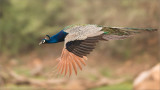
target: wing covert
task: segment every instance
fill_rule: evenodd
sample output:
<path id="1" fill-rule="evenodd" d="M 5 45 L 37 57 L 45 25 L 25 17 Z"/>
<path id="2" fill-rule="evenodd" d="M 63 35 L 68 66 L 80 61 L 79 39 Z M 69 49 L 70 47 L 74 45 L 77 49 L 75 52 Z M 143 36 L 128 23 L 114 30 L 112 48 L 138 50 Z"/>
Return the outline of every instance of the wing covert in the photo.
<path id="1" fill-rule="evenodd" d="M 66 49 L 70 52 L 80 57 L 87 56 L 87 54 L 88 54 L 95 48 L 96 44 L 101 38 L 101 36 L 95 36 L 93 37 L 88 37 L 87 39 L 83 40 L 79 40 L 71 41 L 66 43 Z"/>

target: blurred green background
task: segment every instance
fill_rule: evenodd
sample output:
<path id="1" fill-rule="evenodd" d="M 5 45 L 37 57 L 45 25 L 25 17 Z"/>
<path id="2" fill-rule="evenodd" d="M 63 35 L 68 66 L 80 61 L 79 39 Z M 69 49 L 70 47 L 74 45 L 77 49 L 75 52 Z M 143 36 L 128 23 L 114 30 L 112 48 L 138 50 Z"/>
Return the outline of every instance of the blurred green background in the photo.
<path id="1" fill-rule="evenodd" d="M 26 88 L 33 89 L 41 87 L 45 89 L 47 88 L 62 89 L 71 89 L 73 80 L 78 80 L 74 82 L 82 83 L 81 79 L 98 82 L 100 77 L 113 78 L 125 78 L 124 82 L 113 85 L 99 86 L 95 87 L 91 87 L 87 86 L 83 88 L 98 90 L 104 89 L 105 90 L 121 90 L 129 90 L 133 88 L 132 83 L 136 75 L 143 70 L 147 69 L 159 62 L 158 59 L 159 50 L 158 43 L 158 33 L 147 33 L 139 35 L 133 38 L 118 41 L 100 42 L 97 46 L 96 50 L 88 56 L 89 60 L 87 62 L 88 66 L 84 68 L 84 71 L 79 71 L 79 75 L 74 77 L 68 78 L 63 78 L 67 82 L 71 83 L 70 87 L 68 84 L 61 83 L 57 85 L 58 82 L 52 86 L 48 85 L 44 86 L 38 85 L 40 86 L 35 85 L 23 83 L 17 84 L 18 81 L 12 80 L 10 76 L 10 72 L 18 73 L 18 75 L 23 76 L 29 80 L 28 78 L 32 78 L 46 81 L 50 78 L 44 74 L 48 73 L 52 71 L 52 66 L 57 65 L 55 59 L 60 56 L 61 51 L 63 46 L 63 43 L 48 45 L 39 46 L 38 44 L 43 37 L 47 34 L 52 35 L 63 29 L 65 26 L 73 24 L 94 24 L 106 26 L 126 27 L 147 28 L 160 28 L 160 9 L 159 0 L 0 0 L 0 73 L 0 84 L 3 88 L 26 89 Z M 82 88 L 79 84 L 77 84 L 81 90 Z M 52 79 L 57 79 L 57 78 L 53 76 Z M 37 75 L 33 74 L 35 69 L 36 74 Z M 59 77 L 58 80 L 62 78 L 63 77 Z M 98 75 L 94 73 L 99 73 Z"/>

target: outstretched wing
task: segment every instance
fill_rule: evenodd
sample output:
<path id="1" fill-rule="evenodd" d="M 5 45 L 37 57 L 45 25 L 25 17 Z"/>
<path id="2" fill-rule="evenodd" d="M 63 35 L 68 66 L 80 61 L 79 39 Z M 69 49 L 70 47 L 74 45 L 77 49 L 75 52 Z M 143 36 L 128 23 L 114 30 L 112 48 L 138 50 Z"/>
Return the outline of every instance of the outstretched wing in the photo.
<path id="1" fill-rule="evenodd" d="M 84 40 L 79 40 L 71 41 L 66 43 L 66 49 L 70 52 L 71 52 L 76 55 L 82 58 L 84 56 L 85 56 L 91 52 L 95 47 L 97 42 L 102 39 L 100 34 L 99 36 L 89 37 Z"/>
<path id="2" fill-rule="evenodd" d="M 59 61 L 58 67 L 59 73 L 63 74 L 65 71 L 65 76 L 69 71 L 69 77 L 72 73 L 72 67 L 74 70 L 76 75 L 78 66 L 81 71 L 82 69 L 82 64 L 85 65 L 85 60 L 87 60 L 87 59 L 86 55 L 90 53 L 95 47 L 97 42 L 101 39 L 101 36 L 104 32 L 101 31 L 102 28 L 100 27 L 98 27 L 94 25 L 89 25 L 87 26 L 78 26 L 73 28 L 69 30 L 68 31 L 69 34 L 66 36 L 65 41 L 64 49 L 63 49 L 61 57 L 59 58 L 60 62 Z"/>
<path id="3" fill-rule="evenodd" d="M 135 33 L 139 33 L 143 31 L 154 31 L 154 29 L 142 29 L 124 28 L 108 27 L 104 27 L 93 25 L 88 25 L 86 26 L 76 26 L 65 30 L 68 34 L 65 39 L 64 49 L 63 49 L 61 57 L 59 59 L 58 69 L 59 73 L 63 74 L 65 71 L 65 76 L 69 71 L 69 77 L 72 73 L 72 69 L 74 69 L 76 75 L 77 73 L 77 68 L 79 67 L 81 71 L 82 69 L 82 65 L 80 64 L 86 65 L 85 62 L 87 59 L 86 55 L 90 53 L 95 47 L 97 42 L 100 40 L 117 40 L 126 38 L 131 36 L 135 34 Z"/>

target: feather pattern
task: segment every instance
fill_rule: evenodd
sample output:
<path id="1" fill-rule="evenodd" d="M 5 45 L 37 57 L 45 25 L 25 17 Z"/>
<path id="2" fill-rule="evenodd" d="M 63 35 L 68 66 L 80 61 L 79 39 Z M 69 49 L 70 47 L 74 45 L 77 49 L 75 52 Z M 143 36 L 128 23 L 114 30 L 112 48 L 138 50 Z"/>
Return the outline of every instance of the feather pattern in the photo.
<path id="1" fill-rule="evenodd" d="M 86 38 L 88 39 L 83 40 L 79 40 L 71 41 L 67 43 L 66 44 L 66 49 L 70 52 L 71 52 L 80 57 L 86 56 L 88 54 L 94 49 L 96 44 L 98 41 L 99 40 L 103 39 L 101 38 L 101 34 L 100 36 L 90 37 Z"/>
<path id="2" fill-rule="evenodd" d="M 73 69 L 74 71 L 77 76 L 77 67 L 81 68 L 79 69 L 82 70 L 82 65 L 80 64 L 86 65 L 84 60 L 88 59 L 85 57 L 79 57 L 74 54 L 70 52 L 66 49 L 63 49 L 62 54 L 60 58 L 60 60 L 58 66 L 59 71 L 57 72 L 61 72 L 58 74 L 63 74 L 63 72 L 65 72 L 64 75 L 68 75 L 67 74 L 69 71 L 69 76 L 71 76 Z"/>
<path id="3" fill-rule="evenodd" d="M 86 65 L 85 61 L 87 60 L 87 57 L 86 57 L 95 47 L 98 42 L 98 41 L 103 40 L 109 41 L 110 40 L 118 40 L 127 38 L 135 35 L 135 34 L 147 31 L 149 32 L 153 31 L 157 31 L 157 29 L 145 29 L 133 28 L 115 27 L 106 27 L 94 25 L 89 25 L 73 25 L 65 27 L 65 28 L 55 35 L 51 37 L 48 35 L 47 34 L 48 39 L 44 39 L 43 44 L 45 40 L 46 43 L 55 43 L 63 41 L 65 41 L 63 50 L 60 58 L 58 58 L 59 62 L 57 68 L 59 74 L 62 74 L 71 76 L 73 71 L 77 76 L 78 68 L 81 70 L 82 70 L 82 66 L 84 66 Z"/>
<path id="4" fill-rule="evenodd" d="M 127 38 L 135 35 L 139 33 L 146 32 L 150 32 L 157 31 L 157 29 L 145 28 L 147 29 L 141 28 L 132 28 L 118 27 L 104 27 L 103 26 L 102 31 L 104 31 L 104 33 L 102 37 L 104 40 L 119 40 Z"/>
<path id="5" fill-rule="evenodd" d="M 79 40 L 83 40 L 87 38 L 87 37 L 91 37 L 100 35 L 104 33 L 102 30 L 101 32 L 102 28 L 103 27 L 99 27 L 95 25 L 85 25 L 81 26 L 77 26 L 63 30 L 68 33 L 68 34 L 65 39 L 65 44 L 70 41 Z"/>

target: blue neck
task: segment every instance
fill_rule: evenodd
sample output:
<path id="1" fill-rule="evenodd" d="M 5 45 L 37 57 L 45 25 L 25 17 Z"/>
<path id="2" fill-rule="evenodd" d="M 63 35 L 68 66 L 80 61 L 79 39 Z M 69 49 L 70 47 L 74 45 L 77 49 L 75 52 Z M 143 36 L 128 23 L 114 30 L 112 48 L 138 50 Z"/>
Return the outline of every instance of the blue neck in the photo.
<path id="1" fill-rule="evenodd" d="M 60 32 L 55 35 L 54 35 L 49 39 L 51 40 L 46 40 L 47 43 L 56 43 L 64 41 L 65 36 L 66 38 L 67 33 L 62 30 Z"/>

